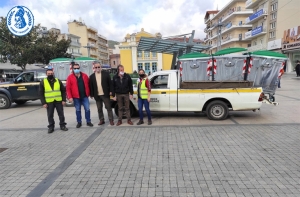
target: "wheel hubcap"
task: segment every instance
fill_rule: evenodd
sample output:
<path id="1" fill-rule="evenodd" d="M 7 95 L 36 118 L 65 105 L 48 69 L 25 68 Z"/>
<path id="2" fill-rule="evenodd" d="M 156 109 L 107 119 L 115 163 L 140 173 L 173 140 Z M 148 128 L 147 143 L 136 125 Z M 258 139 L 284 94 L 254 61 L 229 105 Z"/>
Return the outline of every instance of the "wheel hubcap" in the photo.
<path id="1" fill-rule="evenodd" d="M 3 98 L 1 98 L 0 101 L 0 107 L 2 107 L 6 106 L 6 100 Z"/>
<path id="2" fill-rule="evenodd" d="M 215 117 L 220 117 L 224 115 L 224 110 L 222 106 L 217 105 L 215 106 L 211 109 L 211 114 Z"/>

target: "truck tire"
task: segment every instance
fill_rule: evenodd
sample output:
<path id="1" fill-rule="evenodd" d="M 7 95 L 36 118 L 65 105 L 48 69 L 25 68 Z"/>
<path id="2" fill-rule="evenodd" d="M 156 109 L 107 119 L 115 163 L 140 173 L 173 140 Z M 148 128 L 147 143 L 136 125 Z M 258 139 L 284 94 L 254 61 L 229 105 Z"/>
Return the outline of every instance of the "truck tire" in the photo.
<path id="1" fill-rule="evenodd" d="M 133 117 L 134 116 L 136 111 L 132 105 L 131 103 L 129 109 L 130 107 L 130 116 Z M 118 104 L 116 104 L 114 108 L 114 111 L 117 117 L 119 117 L 118 112 Z M 123 114 L 122 118 L 125 119 L 126 117 L 125 110 L 123 110 Z"/>
<path id="2" fill-rule="evenodd" d="M 14 102 L 18 105 L 22 105 L 26 103 L 28 101 L 26 100 L 18 100 L 20 101 L 16 101 Z"/>
<path id="3" fill-rule="evenodd" d="M 213 101 L 207 105 L 206 113 L 209 119 L 212 120 L 223 120 L 227 118 L 229 111 L 228 106 L 222 101 L 215 100 L 217 101 Z"/>
<path id="4" fill-rule="evenodd" d="M 6 109 L 10 108 L 11 104 L 11 102 L 9 98 L 5 95 L 4 94 L 0 94 L 0 109 Z"/>

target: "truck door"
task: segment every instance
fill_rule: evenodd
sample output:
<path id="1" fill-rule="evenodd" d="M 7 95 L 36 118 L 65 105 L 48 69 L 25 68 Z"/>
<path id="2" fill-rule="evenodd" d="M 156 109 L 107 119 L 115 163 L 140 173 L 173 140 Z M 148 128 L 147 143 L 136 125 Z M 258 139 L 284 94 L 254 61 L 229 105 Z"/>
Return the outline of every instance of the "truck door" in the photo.
<path id="1" fill-rule="evenodd" d="M 151 111 L 169 111 L 170 109 L 170 87 L 168 87 L 169 75 L 170 74 L 166 74 L 162 75 L 158 75 L 151 78 L 151 90 L 150 107 Z"/>
<path id="2" fill-rule="evenodd" d="M 14 86 L 10 87 L 11 89 L 11 91 L 10 91 L 14 100 L 27 100 L 36 99 L 37 91 L 37 87 L 39 83 L 35 81 L 35 72 L 25 72 L 27 73 L 23 73 L 16 78 Z"/>

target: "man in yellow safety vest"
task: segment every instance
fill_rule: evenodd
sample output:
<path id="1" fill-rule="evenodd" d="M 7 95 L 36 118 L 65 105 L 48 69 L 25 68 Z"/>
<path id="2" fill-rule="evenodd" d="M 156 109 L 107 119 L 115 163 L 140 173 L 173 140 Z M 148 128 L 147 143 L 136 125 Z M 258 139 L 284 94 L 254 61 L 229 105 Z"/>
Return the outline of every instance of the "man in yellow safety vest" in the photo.
<path id="1" fill-rule="evenodd" d="M 66 91 L 64 86 L 60 80 L 56 78 L 54 78 L 54 75 L 53 70 L 48 68 L 46 72 L 47 78 L 46 78 L 40 82 L 40 91 L 39 89 L 40 95 L 40 99 L 43 106 L 43 107 L 47 109 L 48 123 L 49 123 L 48 128 L 48 133 L 52 133 L 54 130 L 55 125 L 54 116 L 54 108 L 55 110 L 55 107 L 58 114 L 60 123 L 60 129 L 64 131 L 67 131 L 64 114 L 63 107 L 64 104 L 65 106 L 66 98 Z"/>

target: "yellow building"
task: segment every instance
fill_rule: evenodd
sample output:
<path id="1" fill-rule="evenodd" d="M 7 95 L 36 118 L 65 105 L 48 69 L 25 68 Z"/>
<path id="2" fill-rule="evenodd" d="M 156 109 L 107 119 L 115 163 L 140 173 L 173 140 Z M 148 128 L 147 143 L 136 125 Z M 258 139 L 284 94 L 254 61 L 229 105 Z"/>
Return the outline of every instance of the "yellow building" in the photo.
<path id="1" fill-rule="evenodd" d="M 231 47 L 241 47 L 246 48 L 251 46 L 251 40 L 248 40 L 246 36 L 246 32 L 253 29 L 251 24 L 246 24 L 245 21 L 253 12 L 251 9 L 246 9 L 245 2 L 246 4 L 246 0 L 231 0 L 226 6 L 219 11 L 215 12 L 216 11 L 209 11 L 206 13 L 204 21 L 207 26 L 204 31 L 207 35 L 205 41 L 206 45 L 212 46 L 209 51 L 210 53 L 214 53 L 218 50 Z"/>
<path id="2" fill-rule="evenodd" d="M 80 37 L 81 46 L 80 51 L 83 57 L 84 56 L 89 56 L 96 59 L 100 60 L 102 64 L 108 64 L 108 54 L 107 39 L 103 36 L 98 34 L 98 30 L 95 28 L 87 25 L 79 20 L 79 21 L 73 20 L 75 21 L 68 22 L 68 29 L 69 33 Z"/>
<path id="3" fill-rule="evenodd" d="M 156 71 L 163 70 L 170 70 L 172 61 L 172 55 L 145 51 L 137 51 L 138 43 L 141 37 L 153 38 L 157 37 L 161 38 L 161 34 L 157 33 L 154 35 L 147 32 L 142 28 L 140 32 L 129 34 L 127 34 L 123 42 L 121 42 L 119 46 L 120 52 L 120 63 L 124 66 L 125 72 L 130 73 L 134 73 L 132 72 L 137 71 L 140 69 L 144 69 L 147 74 L 150 72 L 152 73 Z"/>

